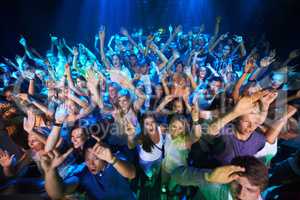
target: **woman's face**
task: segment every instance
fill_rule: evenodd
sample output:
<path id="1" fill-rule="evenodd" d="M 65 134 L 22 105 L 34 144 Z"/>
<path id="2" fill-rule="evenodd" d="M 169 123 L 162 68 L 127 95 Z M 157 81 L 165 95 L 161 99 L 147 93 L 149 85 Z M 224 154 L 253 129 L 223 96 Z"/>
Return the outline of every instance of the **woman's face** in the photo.
<path id="1" fill-rule="evenodd" d="M 163 93 L 163 89 L 161 85 L 157 85 L 156 87 L 155 85 L 155 93 L 157 98 L 158 98 L 162 97 Z"/>
<path id="2" fill-rule="evenodd" d="M 205 77 L 207 73 L 206 68 L 204 67 L 200 67 L 199 74 L 200 79 L 206 78 Z"/>
<path id="3" fill-rule="evenodd" d="M 176 112 L 174 113 L 180 114 L 184 112 L 184 109 L 182 101 L 178 100 L 176 100 L 175 102 L 174 100 L 173 108 L 173 112 Z"/>
<path id="4" fill-rule="evenodd" d="M 129 109 L 130 105 L 130 101 L 126 96 L 122 96 L 118 98 L 118 103 L 120 107 L 123 112 L 127 112 Z"/>
<path id="5" fill-rule="evenodd" d="M 71 114 L 75 114 L 79 113 L 79 111 L 75 103 L 71 100 L 67 100 L 66 103 L 66 105 L 68 109 L 68 113 Z"/>
<path id="6" fill-rule="evenodd" d="M 75 149 L 77 149 L 83 146 L 87 138 L 86 137 L 82 128 L 76 128 L 78 129 L 74 129 L 71 134 L 71 140 Z"/>
<path id="7" fill-rule="evenodd" d="M 78 87 L 81 88 L 86 88 L 86 81 L 82 80 L 78 78 L 76 79 Z"/>
<path id="8" fill-rule="evenodd" d="M 37 139 L 34 135 L 30 134 L 28 136 L 28 145 L 33 151 L 38 152 L 44 150 L 44 144 Z"/>
<path id="9" fill-rule="evenodd" d="M 284 82 L 284 76 L 281 74 L 274 74 L 271 79 L 271 85 L 273 89 L 278 89 Z"/>
<path id="10" fill-rule="evenodd" d="M 113 99 L 117 97 L 117 91 L 115 87 L 111 86 L 110 86 L 108 90 L 109 90 L 109 95 L 111 99 Z"/>
<path id="11" fill-rule="evenodd" d="M 171 135 L 172 138 L 176 138 L 177 137 L 185 134 L 185 127 L 183 122 L 178 120 L 173 121 L 170 125 L 169 129 L 170 129 L 169 131 Z"/>
<path id="12" fill-rule="evenodd" d="M 145 118 L 144 123 L 144 129 L 148 135 L 149 134 L 152 135 L 156 133 L 157 126 L 155 121 L 153 117 L 147 117 L 149 118 Z"/>
<path id="13" fill-rule="evenodd" d="M 120 67 L 120 60 L 118 56 L 116 55 L 115 54 L 112 58 L 113 66 L 116 67 Z"/>
<path id="14" fill-rule="evenodd" d="M 183 65 L 180 63 L 176 65 L 176 72 L 182 73 L 183 71 Z"/>

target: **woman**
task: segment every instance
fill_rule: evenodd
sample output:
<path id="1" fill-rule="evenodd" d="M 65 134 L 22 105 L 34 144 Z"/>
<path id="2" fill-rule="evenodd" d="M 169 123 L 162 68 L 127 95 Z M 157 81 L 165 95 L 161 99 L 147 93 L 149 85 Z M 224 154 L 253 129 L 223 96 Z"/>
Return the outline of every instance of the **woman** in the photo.
<path id="1" fill-rule="evenodd" d="M 137 146 L 139 157 L 139 161 L 140 165 L 148 178 L 157 177 L 157 176 L 163 156 L 164 135 L 162 133 L 159 127 L 157 126 L 155 117 L 151 114 L 145 114 L 143 117 L 143 121 L 142 123 L 143 127 L 143 131 L 139 140 L 139 145 Z"/>

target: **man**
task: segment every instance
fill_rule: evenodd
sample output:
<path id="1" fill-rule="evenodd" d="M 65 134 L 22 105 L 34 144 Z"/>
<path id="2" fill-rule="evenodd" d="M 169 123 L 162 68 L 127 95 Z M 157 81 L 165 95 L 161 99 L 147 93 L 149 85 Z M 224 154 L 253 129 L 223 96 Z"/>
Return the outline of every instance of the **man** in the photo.
<path id="1" fill-rule="evenodd" d="M 200 169 L 189 167 L 182 167 L 175 170 L 172 177 L 179 184 L 187 186 L 188 185 L 198 186 L 199 189 L 194 199 L 217 200 L 261 200 L 261 193 L 268 184 L 268 171 L 266 166 L 260 161 L 254 157 L 250 156 L 244 156 L 242 157 L 237 157 L 231 161 L 231 165 L 216 168 L 212 171 L 205 171 Z"/>
<path id="2" fill-rule="evenodd" d="M 135 167 L 123 159 L 119 156 L 112 154 L 111 150 L 104 145 L 98 138 L 94 138 L 98 141 L 91 139 L 86 142 L 84 146 L 85 158 L 86 167 L 78 174 L 68 179 L 63 182 L 57 172 L 57 168 L 66 158 L 72 151 L 72 149 L 68 150 L 65 154 L 61 155 L 55 150 L 42 157 L 42 166 L 45 172 L 45 187 L 48 194 L 52 199 L 61 199 L 65 194 L 69 194 L 79 189 L 83 189 L 88 197 L 88 199 L 106 200 L 113 199 L 123 199 L 121 200 L 130 199 L 135 199 L 127 181 L 126 178 L 131 179 L 135 178 Z"/>

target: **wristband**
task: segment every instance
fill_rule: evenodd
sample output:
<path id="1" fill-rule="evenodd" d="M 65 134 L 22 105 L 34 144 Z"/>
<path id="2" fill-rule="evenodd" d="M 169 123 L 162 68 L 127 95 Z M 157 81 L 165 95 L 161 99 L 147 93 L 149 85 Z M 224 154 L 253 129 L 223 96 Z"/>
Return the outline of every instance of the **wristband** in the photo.
<path id="1" fill-rule="evenodd" d="M 114 166 L 117 162 L 118 161 L 116 157 L 114 156 L 111 163 L 110 164 Z"/>
<path id="2" fill-rule="evenodd" d="M 191 124 L 196 125 L 200 125 L 200 123 L 198 119 L 197 121 L 193 121 L 193 123 Z"/>

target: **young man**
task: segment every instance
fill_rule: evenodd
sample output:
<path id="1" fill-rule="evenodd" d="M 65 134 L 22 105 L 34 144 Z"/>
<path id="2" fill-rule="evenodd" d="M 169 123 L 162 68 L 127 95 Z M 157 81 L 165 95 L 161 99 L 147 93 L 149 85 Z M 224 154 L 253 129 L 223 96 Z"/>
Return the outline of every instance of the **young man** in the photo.
<path id="1" fill-rule="evenodd" d="M 261 200 L 261 193 L 268 184 L 268 171 L 266 166 L 260 161 L 254 157 L 250 156 L 245 156 L 241 157 L 237 157 L 231 161 L 231 165 L 224 166 L 216 168 L 212 171 L 199 169 L 190 167 L 182 167 L 177 169 L 173 174 L 173 178 L 178 184 L 187 186 L 188 185 L 198 186 L 199 189 L 194 199 L 217 200 Z"/>
<path id="2" fill-rule="evenodd" d="M 45 187 L 48 194 L 52 199 L 61 199 L 66 194 L 70 194 L 76 190 L 81 189 L 85 191 L 88 198 L 89 199 L 105 200 L 114 199 L 130 200 L 135 199 L 127 181 L 126 178 L 131 179 L 135 178 L 135 167 L 117 155 L 113 155 L 110 149 L 100 142 L 100 139 L 95 140 L 91 139 L 86 142 L 84 146 L 85 158 L 86 167 L 78 174 L 68 179 L 63 182 L 57 172 L 57 168 L 73 150 L 68 150 L 65 154 L 61 155 L 55 150 L 42 157 L 42 166 L 45 172 Z"/>

